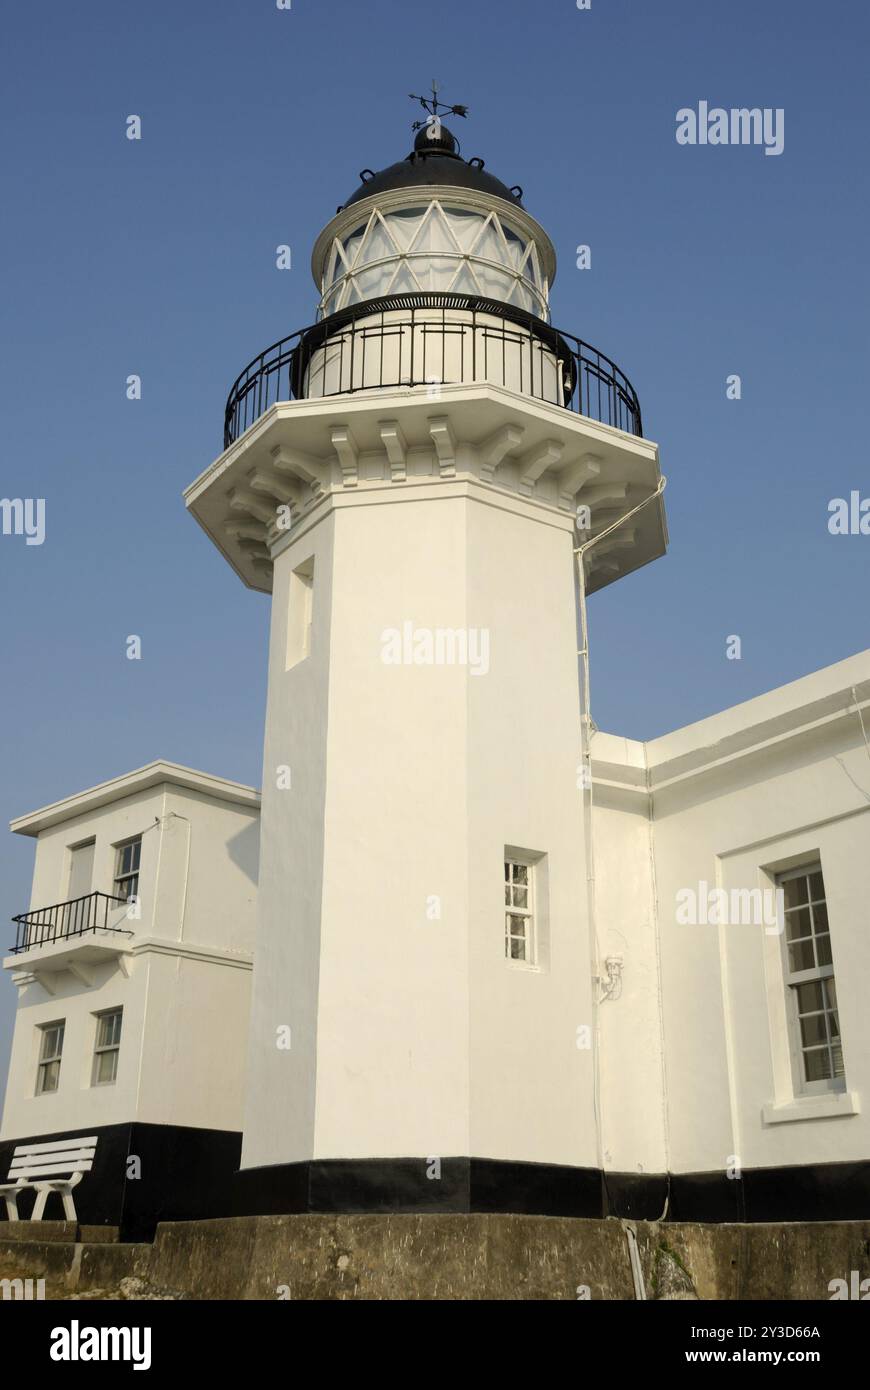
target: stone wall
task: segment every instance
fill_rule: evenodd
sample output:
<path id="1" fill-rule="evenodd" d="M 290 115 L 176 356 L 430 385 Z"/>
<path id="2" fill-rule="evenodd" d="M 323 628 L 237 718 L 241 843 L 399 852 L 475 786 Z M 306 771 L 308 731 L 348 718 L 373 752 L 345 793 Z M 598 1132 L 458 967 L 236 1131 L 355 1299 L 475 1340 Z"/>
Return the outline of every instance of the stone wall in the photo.
<path id="1" fill-rule="evenodd" d="M 647 1299 L 698 1298 L 704 1300 L 829 1299 L 833 1279 L 870 1278 L 870 1222 L 731 1225 L 660 1224 L 509 1215 L 303 1215 L 228 1219 L 161 1224 L 153 1246 L 79 1241 L 74 1227 L 44 1222 L 42 1232 L 23 1222 L 14 1239 L 0 1227 L 0 1279 L 45 1279 L 48 1299 L 170 1297 L 196 1299 L 415 1299 L 470 1300 L 633 1299 L 636 1295 L 630 1255 L 630 1231 L 637 1241 L 638 1264 Z"/>

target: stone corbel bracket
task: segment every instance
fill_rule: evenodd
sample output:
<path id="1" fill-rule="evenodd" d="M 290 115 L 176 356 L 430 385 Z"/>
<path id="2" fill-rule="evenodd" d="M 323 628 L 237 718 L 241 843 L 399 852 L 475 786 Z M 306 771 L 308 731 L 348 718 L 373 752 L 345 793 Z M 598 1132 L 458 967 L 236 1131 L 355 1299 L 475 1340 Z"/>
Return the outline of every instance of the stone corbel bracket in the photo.
<path id="1" fill-rule="evenodd" d="M 481 480 L 487 483 L 493 483 L 498 469 L 510 453 L 521 445 L 526 430 L 522 427 L 512 424 L 507 424 L 497 430 L 477 446 L 476 452 Z"/>
<path id="2" fill-rule="evenodd" d="M 559 505 L 572 512 L 577 504 L 577 494 L 600 476 L 603 468 L 603 460 L 593 453 L 585 453 L 574 461 L 567 463 L 560 474 L 558 480 Z M 586 502 L 585 491 L 581 501 Z"/>
<path id="3" fill-rule="evenodd" d="M 564 444 L 554 440 L 545 440 L 543 443 L 529 450 L 517 459 L 518 486 L 520 493 L 528 497 L 532 494 L 539 480 L 548 470 L 561 461 L 564 450 Z"/>
<path id="4" fill-rule="evenodd" d="M 379 432 L 387 457 L 390 480 L 395 483 L 404 483 L 407 479 L 407 444 L 398 421 L 393 419 L 379 421 Z"/>
<path id="5" fill-rule="evenodd" d="M 346 425 L 333 425 L 330 430 L 330 439 L 336 454 L 341 471 L 343 487 L 357 487 L 359 480 L 359 452 L 350 428 Z"/>
<path id="6" fill-rule="evenodd" d="M 452 478 L 456 476 L 456 447 L 448 416 L 438 416 L 428 418 L 429 434 L 435 449 L 439 473 L 442 478 Z"/>

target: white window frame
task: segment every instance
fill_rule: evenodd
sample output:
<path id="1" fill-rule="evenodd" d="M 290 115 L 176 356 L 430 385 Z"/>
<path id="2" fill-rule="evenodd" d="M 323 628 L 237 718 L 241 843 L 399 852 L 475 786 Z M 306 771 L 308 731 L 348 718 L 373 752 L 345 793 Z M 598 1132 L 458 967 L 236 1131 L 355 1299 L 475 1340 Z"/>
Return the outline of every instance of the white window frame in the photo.
<path id="1" fill-rule="evenodd" d="M 113 1086 L 116 1082 L 123 1021 L 123 1007 L 115 1007 L 96 1014 L 96 1030 L 91 1083 L 93 1087 Z M 99 1059 L 109 1054 L 114 1054 L 112 1078 L 100 1080 L 98 1076 L 101 1063 Z M 117 1031 L 113 1030 L 111 1041 L 101 1043 L 101 1036 L 104 1025 L 110 1019 L 118 1019 Z"/>
<path id="2" fill-rule="evenodd" d="M 65 1032 L 65 1018 L 37 1026 L 40 1036 L 37 1069 L 36 1096 L 54 1094 L 58 1091 Z M 49 1037 L 54 1032 L 59 1033 L 59 1039 L 51 1053 L 46 1053 L 46 1044 Z M 53 1078 L 54 1085 L 45 1085 L 48 1076 Z"/>
<path id="3" fill-rule="evenodd" d="M 839 1004 L 836 997 L 836 986 L 829 923 L 827 919 L 827 888 L 820 860 L 814 860 L 776 875 L 777 888 L 784 890 L 786 883 L 803 878 L 808 879 L 807 902 L 788 909 L 783 905 L 782 960 L 787 1002 L 793 1075 L 795 1094 L 812 1095 L 826 1095 L 847 1090 L 841 1031 L 835 1043 L 829 1020 L 835 1013 L 839 1023 Z M 806 1054 L 813 1051 L 827 1051 L 831 1073 L 830 1077 L 814 1080 L 807 1079 Z M 805 1044 L 801 1028 L 801 1017 L 823 1017 L 827 1042 L 821 1044 Z M 823 1009 L 800 1014 L 799 985 L 820 984 Z M 809 942 L 812 946 L 814 966 L 799 970 L 793 967 L 790 949 L 796 941 Z M 810 935 L 789 940 L 789 917 L 798 911 L 808 910 L 810 918 Z M 831 961 L 820 965 L 817 941 L 827 936 Z M 814 907 L 825 907 L 827 931 L 817 932 Z M 815 874 L 821 875 L 823 896 L 813 898 L 809 878 Z M 837 1055 L 842 1069 L 839 1074 L 835 1073 Z M 829 991 L 833 991 L 833 1003 Z"/>
<path id="4" fill-rule="evenodd" d="M 513 968 L 526 969 L 536 969 L 538 964 L 538 926 L 536 910 L 536 867 L 535 860 L 506 849 L 504 857 L 504 953 L 507 964 Z M 520 958 L 511 954 L 511 943 L 515 940 L 523 940 L 526 945 L 526 954 Z M 526 924 L 524 934 L 520 936 L 511 930 L 511 918 L 520 917 Z M 526 883 L 514 875 L 519 868 L 525 871 Z M 526 905 L 520 904 L 525 889 Z"/>
<path id="5" fill-rule="evenodd" d="M 132 899 L 138 899 L 139 893 L 139 881 L 141 869 L 141 857 L 142 835 L 139 834 L 115 845 L 115 870 L 113 880 L 114 896 L 128 902 Z M 124 852 L 130 847 L 138 847 L 138 853 L 135 857 L 135 867 L 129 871 L 124 871 Z M 128 885 L 135 881 L 135 887 L 131 892 Z"/>

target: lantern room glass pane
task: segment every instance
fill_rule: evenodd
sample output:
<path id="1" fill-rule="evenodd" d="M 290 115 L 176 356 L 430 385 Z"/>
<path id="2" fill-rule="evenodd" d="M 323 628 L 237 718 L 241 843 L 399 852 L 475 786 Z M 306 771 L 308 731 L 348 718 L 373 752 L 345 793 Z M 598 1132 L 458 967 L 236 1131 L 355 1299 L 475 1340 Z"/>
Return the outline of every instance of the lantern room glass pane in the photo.
<path id="1" fill-rule="evenodd" d="M 515 268 L 519 268 L 526 248 L 526 243 L 514 232 L 508 227 L 503 224 L 501 224 L 505 237 L 509 259 L 509 263 Z"/>
<path id="2" fill-rule="evenodd" d="M 437 208 L 433 205 L 430 209 L 423 224 L 413 242 L 412 249 L 415 253 L 420 252 L 428 253 L 447 252 L 456 253 L 457 247 L 446 225 Z"/>
<path id="3" fill-rule="evenodd" d="M 392 235 L 401 249 L 408 249 L 420 227 L 426 212 L 424 207 L 396 210 L 384 214 L 385 220 Z"/>
<path id="4" fill-rule="evenodd" d="M 474 256 L 491 260 L 501 265 L 511 264 L 506 254 L 505 245 L 494 224 L 490 222 L 485 228 L 474 247 Z"/>
<path id="5" fill-rule="evenodd" d="M 352 266 L 356 257 L 364 232 L 364 227 L 359 227 L 352 232 L 343 240 L 342 245 L 345 257 L 349 266 Z"/>
<path id="6" fill-rule="evenodd" d="M 420 291 L 420 286 L 411 271 L 407 262 L 401 262 L 395 277 L 391 282 L 389 288 L 389 293 L 414 293 Z"/>
<path id="7" fill-rule="evenodd" d="M 468 251 L 479 233 L 485 219 L 481 214 L 453 207 L 445 208 L 445 216 L 460 247 L 464 251 Z"/>
<path id="8" fill-rule="evenodd" d="M 368 264 L 375 261 L 396 256 L 397 249 L 382 223 L 376 220 L 365 236 L 358 257 L 357 266 Z"/>

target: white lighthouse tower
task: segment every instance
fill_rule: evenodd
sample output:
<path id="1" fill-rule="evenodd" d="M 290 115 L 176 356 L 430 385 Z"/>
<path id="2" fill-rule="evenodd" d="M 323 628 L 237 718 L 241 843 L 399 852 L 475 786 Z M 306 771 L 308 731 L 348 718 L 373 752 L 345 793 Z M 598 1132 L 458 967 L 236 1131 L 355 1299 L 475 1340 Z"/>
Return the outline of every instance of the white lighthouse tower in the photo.
<path id="1" fill-rule="evenodd" d="M 317 238 L 311 263 L 320 301 L 317 323 L 260 354 L 238 378 L 227 404 L 225 451 L 185 494 L 189 508 L 245 583 L 272 595 L 255 961 L 242 1167 L 248 1210 L 594 1210 L 601 1165 L 593 1058 L 583 1039 L 595 1020 L 596 965 L 588 909 L 576 551 L 580 543 L 609 531 L 589 552 L 587 588 L 598 589 L 664 552 L 662 502 L 634 511 L 659 485 L 657 448 L 644 438 L 635 390 L 610 359 L 550 325 L 549 297 L 557 266 L 553 245 L 512 189 L 460 152 L 434 97 L 408 157 L 363 181 Z"/>

